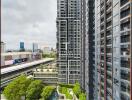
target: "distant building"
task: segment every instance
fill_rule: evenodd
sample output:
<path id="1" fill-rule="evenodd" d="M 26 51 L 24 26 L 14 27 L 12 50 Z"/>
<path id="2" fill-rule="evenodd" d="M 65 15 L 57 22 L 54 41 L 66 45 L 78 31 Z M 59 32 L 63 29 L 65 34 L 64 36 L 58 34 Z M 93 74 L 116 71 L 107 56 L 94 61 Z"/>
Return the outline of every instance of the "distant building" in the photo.
<path id="1" fill-rule="evenodd" d="M 1 67 L 5 67 L 10 66 L 16 64 L 20 64 L 28 61 L 32 61 L 33 60 L 32 55 L 33 55 L 32 52 L 8 52 L 6 53 L 1 53 Z"/>
<path id="2" fill-rule="evenodd" d="M 20 42 L 20 51 L 25 51 L 24 44 L 24 42 Z"/>
<path id="3" fill-rule="evenodd" d="M 43 47 L 43 53 L 47 53 L 45 54 L 51 53 L 51 51 L 50 47 Z"/>
<path id="4" fill-rule="evenodd" d="M 5 43 L 3 42 L 1 42 L 1 53 L 5 52 Z"/>
<path id="5" fill-rule="evenodd" d="M 36 52 L 38 51 L 38 44 L 37 43 L 33 43 L 33 50 L 31 51 Z"/>

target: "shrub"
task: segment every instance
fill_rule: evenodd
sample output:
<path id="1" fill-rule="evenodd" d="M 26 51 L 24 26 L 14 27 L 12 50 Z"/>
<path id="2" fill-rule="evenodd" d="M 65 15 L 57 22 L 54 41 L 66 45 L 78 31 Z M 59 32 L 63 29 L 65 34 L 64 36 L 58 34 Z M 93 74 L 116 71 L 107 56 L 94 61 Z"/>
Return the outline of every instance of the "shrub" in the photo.
<path id="1" fill-rule="evenodd" d="M 72 99 L 72 95 L 70 94 L 69 94 L 68 90 L 65 94 L 67 99 Z"/>
<path id="2" fill-rule="evenodd" d="M 72 99 L 72 95 L 70 94 L 69 93 L 68 88 L 66 87 L 61 87 L 60 85 L 59 90 L 59 92 L 63 94 L 65 94 L 65 95 L 67 99 Z"/>
<path id="3" fill-rule="evenodd" d="M 73 90 L 74 94 L 78 97 L 79 97 L 79 95 L 81 92 L 80 84 L 78 82 L 76 83 L 75 84 Z"/>
<path id="4" fill-rule="evenodd" d="M 79 95 L 79 100 L 86 100 L 86 94 L 82 93 Z"/>
<path id="5" fill-rule="evenodd" d="M 46 100 L 50 99 L 49 98 L 55 90 L 55 87 L 51 86 L 47 86 L 43 88 L 43 92 L 41 94 L 42 99 Z"/>
<path id="6" fill-rule="evenodd" d="M 63 83 L 58 85 L 61 87 L 65 87 L 70 88 L 74 88 L 74 85 L 72 84 L 65 84 Z"/>

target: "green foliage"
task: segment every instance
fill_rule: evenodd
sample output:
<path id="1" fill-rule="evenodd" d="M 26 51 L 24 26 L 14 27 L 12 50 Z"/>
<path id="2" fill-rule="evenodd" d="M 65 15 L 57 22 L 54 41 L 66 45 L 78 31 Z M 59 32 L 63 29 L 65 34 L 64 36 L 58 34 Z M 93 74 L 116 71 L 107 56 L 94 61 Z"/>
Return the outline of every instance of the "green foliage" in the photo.
<path id="1" fill-rule="evenodd" d="M 86 94 L 85 93 L 81 93 L 79 96 L 79 100 L 86 100 Z"/>
<path id="2" fill-rule="evenodd" d="M 66 87 L 61 87 L 60 85 L 59 90 L 59 92 L 63 94 L 65 94 L 65 95 L 67 99 L 72 99 L 72 95 L 70 93 L 69 95 L 68 88 Z"/>
<path id="3" fill-rule="evenodd" d="M 32 80 L 31 79 L 27 79 L 25 75 L 22 75 L 18 77 L 7 85 L 4 90 L 3 93 L 8 100 L 20 100 L 22 96 L 25 96 L 26 94 L 27 87 L 28 87 Z"/>
<path id="4" fill-rule="evenodd" d="M 40 95 L 42 91 L 43 86 L 42 81 L 38 80 L 34 80 L 34 82 L 33 80 L 29 86 L 28 86 L 26 94 L 26 99 L 29 100 L 34 100 L 40 98 Z"/>
<path id="5" fill-rule="evenodd" d="M 62 83 L 58 85 L 61 87 L 65 87 L 70 88 L 74 88 L 74 85 L 72 84 L 66 84 Z"/>
<path id="6" fill-rule="evenodd" d="M 42 54 L 42 57 L 45 58 L 56 58 L 56 53 L 52 53 L 48 54 Z"/>
<path id="7" fill-rule="evenodd" d="M 71 99 L 72 100 L 72 96 L 73 95 L 69 94 L 68 90 L 65 94 L 67 99 Z"/>
<path id="8" fill-rule="evenodd" d="M 44 87 L 42 92 L 41 95 L 42 99 L 46 100 L 50 99 L 49 98 L 55 90 L 55 87 L 51 86 L 47 86 L 45 87 Z"/>
<path id="9" fill-rule="evenodd" d="M 78 97 L 79 97 L 79 95 L 81 92 L 80 84 L 78 82 L 76 83 L 75 84 L 73 90 L 74 94 Z"/>

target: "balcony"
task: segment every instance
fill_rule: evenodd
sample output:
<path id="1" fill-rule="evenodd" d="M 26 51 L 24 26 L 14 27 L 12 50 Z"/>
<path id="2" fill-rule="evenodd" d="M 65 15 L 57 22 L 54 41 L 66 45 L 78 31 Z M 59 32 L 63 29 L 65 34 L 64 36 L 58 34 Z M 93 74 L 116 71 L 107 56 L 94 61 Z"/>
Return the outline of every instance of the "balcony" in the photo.
<path id="1" fill-rule="evenodd" d="M 112 15 L 112 13 L 110 11 L 107 15 L 106 13 L 106 19 L 110 18 Z"/>
<path id="2" fill-rule="evenodd" d="M 107 75 L 107 79 L 111 81 L 112 81 L 112 76 L 108 74 Z"/>
<path id="3" fill-rule="evenodd" d="M 121 67 L 126 68 L 130 68 L 130 59 L 126 58 L 126 59 L 122 57 L 121 60 Z M 128 60 L 127 61 L 127 59 L 128 59 Z"/>
<path id="4" fill-rule="evenodd" d="M 130 72 L 129 71 L 121 70 L 121 74 L 120 72 L 121 76 L 121 79 L 125 80 L 130 81 Z"/>
<path id="5" fill-rule="evenodd" d="M 112 32 L 109 30 L 107 30 L 106 34 L 107 36 L 112 35 Z"/>
<path id="6" fill-rule="evenodd" d="M 102 69 L 101 71 L 101 75 L 104 75 L 104 71 Z"/>
<path id="7" fill-rule="evenodd" d="M 112 3 L 110 1 L 106 6 L 106 10 L 108 10 L 112 5 Z"/>
<path id="8" fill-rule="evenodd" d="M 121 30 L 122 31 L 126 31 L 130 29 L 130 19 L 128 19 L 130 18 L 126 19 L 122 21 L 120 26 Z"/>
<path id="9" fill-rule="evenodd" d="M 102 62 L 101 64 L 101 68 L 104 68 L 104 64 Z"/>
<path id="10" fill-rule="evenodd" d="M 104 9 L 101 10 L 101 15 L 105 14 L 104 13 Z"/>
<path id="11" fill-rule="evenodd" d="M 121 97 L 120 95 L 121 100 L 130 100 L 130 96 L 127 95 L 123 93 L 121 93 Z"/>
<path id="12" fill-rule="evenodd" d="M 128 0 L 121 0 L 121 4 L 120 2 L 121 6 L 122 6 L 126 4 L 126 3 L 130 1 Z"/>
<path id="13" fill-rule="evenodd" d="M 101 9 L 104 5 L 104 1 L 102 0 L 101 3 Z"/>
<path id="14" fill-rule="evenodd" d="M 104 82 L 104 78 L 102 76 L 101 78 L 101 82 Z"/>
<path id="15" fill-rule="evenodd" d="M 121 35 L 121 43 L 131 42 L 130 41 L 130 34 L 126 34 L 128 35 Z"/>
<path id="16" fill-rule="evenodd" d="M 101 23 L 104 22 L 104 17 L 101 18 Z"/>
<path id="17" fill-rule="evenodd" d="M 106 23 L 106 26 L 107 28 L 111 26 L 112 24 L 112 22 L 110 21 Z"/>
<path id="18" fill-rule="evenodd" d="M 107 39 L 106 42 L 107 46 L 108 45 L 112 44 L 112 40 L 111 39 Z"/>
<path id="19" fill-rule="evenodd" d="M 111 84 L 107 82 L 107 86 L 108 88 L 112 88 L 112 84 Z"/>
<path id="20" fill-rule="evenodd" d="M 106 51 L 108 53 L 112 53 L 112 48 L 108 48 L 107 46 Z"/>
<path id="21" fill-rule="evenodd" d="M 104 45 L 104 40 L 101 40 L 101 45 Z"/>
<path id="22" fill-rule="evenodd" d="M 124 45 L 121 45 L 121 50 L 120 48 L 121 52 L 121 55 L 125 56 L 129 56 L 130 54 L 130 45 L 128 44 Z"/>
<path id="23" fill-rule="evenodd" d="M 104 53 L 104 48 L 101 48 L 101 53 Z"/>
<path id="24" fill-rule="evenodd" d="M 104 30 L 104 25 L 100 26 L 100 29 L 103 30 Z"/>
<path id="25" fill-rule="evenodd" d="M 104 92 L 105 91 L 101 90 L 101 97 L 104 97 Z"/>
<path id="26" fill-rule="evenodd" d="M 125 95 L 125 93 L 128 94 L 130 93 L 130 85 L 123 82 L 121 82 L 121 91 L 124 92 Z"/>
<path id="27" fill-rule="evenodd" d="M 112 67 L 107 65 L 107 69 L 108 71 L 112 71 Z"/>
<path id="28" fill-rule="evenodd" d="M 101 38 L 104 38 L 104 33 L 101 33 Z"/>
<path id="29" fill-rule="evenodd" d="M 127 16 L 129 16 L 130 12 L 130 5 L 128 5 L 128 6 L 121 10 L 120 17 L 121 19 Z"/>

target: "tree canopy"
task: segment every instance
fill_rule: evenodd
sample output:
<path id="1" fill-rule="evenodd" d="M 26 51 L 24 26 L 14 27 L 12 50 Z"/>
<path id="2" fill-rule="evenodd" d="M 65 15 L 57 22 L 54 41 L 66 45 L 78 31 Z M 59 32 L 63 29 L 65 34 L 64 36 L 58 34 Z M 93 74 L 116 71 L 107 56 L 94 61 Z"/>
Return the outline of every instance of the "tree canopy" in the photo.
<path id="1" fill-rule="evenodd" d="M 28 87 L 26 93 L 26 99 L 29 100 L 34 100 L 40 98 L 40 95 L 42 91 L 43 86 L 42 81 L 38 80 L 33 80 L 35 81 L 32 81 L 30 85 Z"/>
<path id="2" fill-rule="evenodd" d="M 5 88 L 3 92 L 5 96 L 8 100 L 20 100 L 22 97 L 23 96 L 27 95 L 26 94 L 26 92 L 27 88 L 32 81 L 32 79 L 28 79 L 25 75 L 22 75 L 18 77 L 8 84 Z"/>
<path id="3" fill-rule="evenodd" d="M 50 99 L 49 98 L 55 90 L 55 87 L 51 86 L 47 86 L 45 87 L 44 87 L 42 92 L 41 95 L 42 99 L 46 100 Z"/>
<path id="4" fill-rule="evenodd" d="M 43 52 L 42 57 L 45 58 L 56 58 L 56 53 L 53 53 L 45 54 Z"/>

